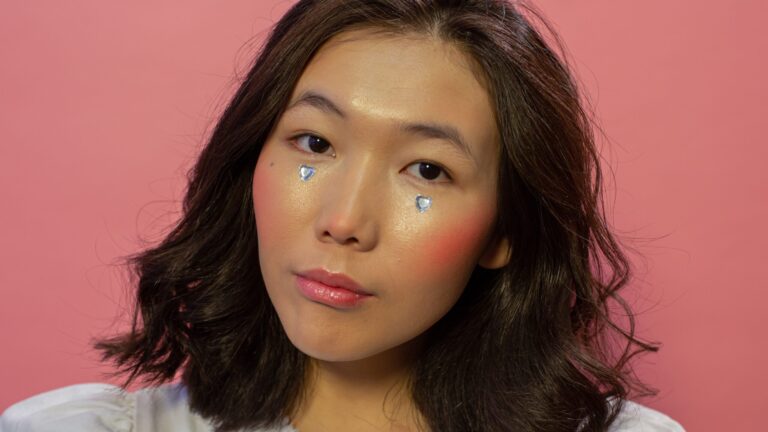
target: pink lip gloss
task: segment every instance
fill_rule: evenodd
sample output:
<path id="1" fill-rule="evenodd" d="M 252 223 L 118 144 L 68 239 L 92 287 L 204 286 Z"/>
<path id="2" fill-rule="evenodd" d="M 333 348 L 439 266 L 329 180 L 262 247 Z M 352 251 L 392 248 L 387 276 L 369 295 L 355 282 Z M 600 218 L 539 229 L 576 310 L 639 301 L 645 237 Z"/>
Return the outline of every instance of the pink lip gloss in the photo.
<path id="1" fill-rule="evenodd" d="M 296 283 L 301 293 L 310 300 L 337 308 L 346 309 L 350 309 L 356 307 L 367 298 L 373 296 L 358 293 L 342 288 L 334 287 L 297 275 L 296 278 Z"/>

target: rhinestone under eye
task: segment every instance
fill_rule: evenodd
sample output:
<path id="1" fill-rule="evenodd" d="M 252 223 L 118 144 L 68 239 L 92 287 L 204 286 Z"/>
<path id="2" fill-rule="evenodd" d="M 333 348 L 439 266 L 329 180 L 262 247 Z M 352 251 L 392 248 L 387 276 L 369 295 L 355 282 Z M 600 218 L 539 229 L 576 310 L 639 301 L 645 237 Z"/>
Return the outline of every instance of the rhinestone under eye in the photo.
<path id="1" fill-rule="evenodd" d="M 427 196 L 417 195 L 416 198 L 416 206 L 419 212 L 423 213 L 428 210 L 431 206 L 432 200 L 432 198 Z"/>
<path id="2" fill-rule="evenodd" d="M 299 174 L 302 181 L 308 181 L 314 174 L 316 170 L 314 167 L 309 166 L 305 165 L 301 165 L 299 168 Z"/>

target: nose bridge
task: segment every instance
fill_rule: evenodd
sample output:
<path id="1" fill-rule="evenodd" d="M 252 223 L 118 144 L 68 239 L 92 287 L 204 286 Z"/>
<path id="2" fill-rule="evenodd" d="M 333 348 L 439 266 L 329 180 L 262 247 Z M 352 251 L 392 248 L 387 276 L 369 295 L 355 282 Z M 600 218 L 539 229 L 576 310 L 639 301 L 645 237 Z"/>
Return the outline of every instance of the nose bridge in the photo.
<path id="1" fill-rule="evenodd" d="M 371 248 L 375 242 L 378 229 L 378 224 L 376 207 L 382 198 L 381 191 L 377 191 L 377 185 L 381 184 L 380 176 L 376 173 L 375 160 L 370 156 L 355 158 L 349 158 L 339 166 L 335 167 L 335 172 L 328 177 L 323 193 L 321 213 L 316 221 L 316 232 L 321 240 L 329 238 L 340 244 L 354 243 L 358 248 L 365 249 Z"/>

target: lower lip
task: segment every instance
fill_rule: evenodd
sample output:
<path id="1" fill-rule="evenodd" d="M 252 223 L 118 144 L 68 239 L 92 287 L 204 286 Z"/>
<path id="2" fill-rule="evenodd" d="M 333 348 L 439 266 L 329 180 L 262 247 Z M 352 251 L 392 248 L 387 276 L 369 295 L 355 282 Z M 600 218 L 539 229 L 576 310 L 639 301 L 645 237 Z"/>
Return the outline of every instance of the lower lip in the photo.
<path id="1" fill-rule="evenodd" d="M 305 278 L 301 276 L 297 275 L 296 282 L 299 289 L 304 296 L 313 301 L 337 308 L 350 309 L 359 306 L 363 301 L 372 295 L 361 294 L 345 289 L 326 285 L 317 281 Z"/>

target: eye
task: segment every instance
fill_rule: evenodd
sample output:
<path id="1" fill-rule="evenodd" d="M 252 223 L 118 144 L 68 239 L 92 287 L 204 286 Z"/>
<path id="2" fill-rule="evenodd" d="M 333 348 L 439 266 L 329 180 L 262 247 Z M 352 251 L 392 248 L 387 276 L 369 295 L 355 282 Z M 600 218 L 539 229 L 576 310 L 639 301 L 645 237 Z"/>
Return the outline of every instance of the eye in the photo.
<path id="1" fill-rule="evenodd" d="M 446 183 L 441 181 L 432 181 L 443 175 L 448 181 L 452 180 L 450 176 L 444 168 L 438 164 L 428 161 L 415 162 L 409 166 L 409 171 L 415 175 L 420 177 L 426 180 L 430 183 Z"/>
<path id="2" fill-rule="evenodd" d="M 301 134 L 288 139 L 294 146 L 298 147 L 303 151 L 310 153 L 321 154 L 325 153 L 331 147 L 330 143 L 317 135 L 309 134 Z M 331 155 L 335 157 L 335 153 Z"/>

